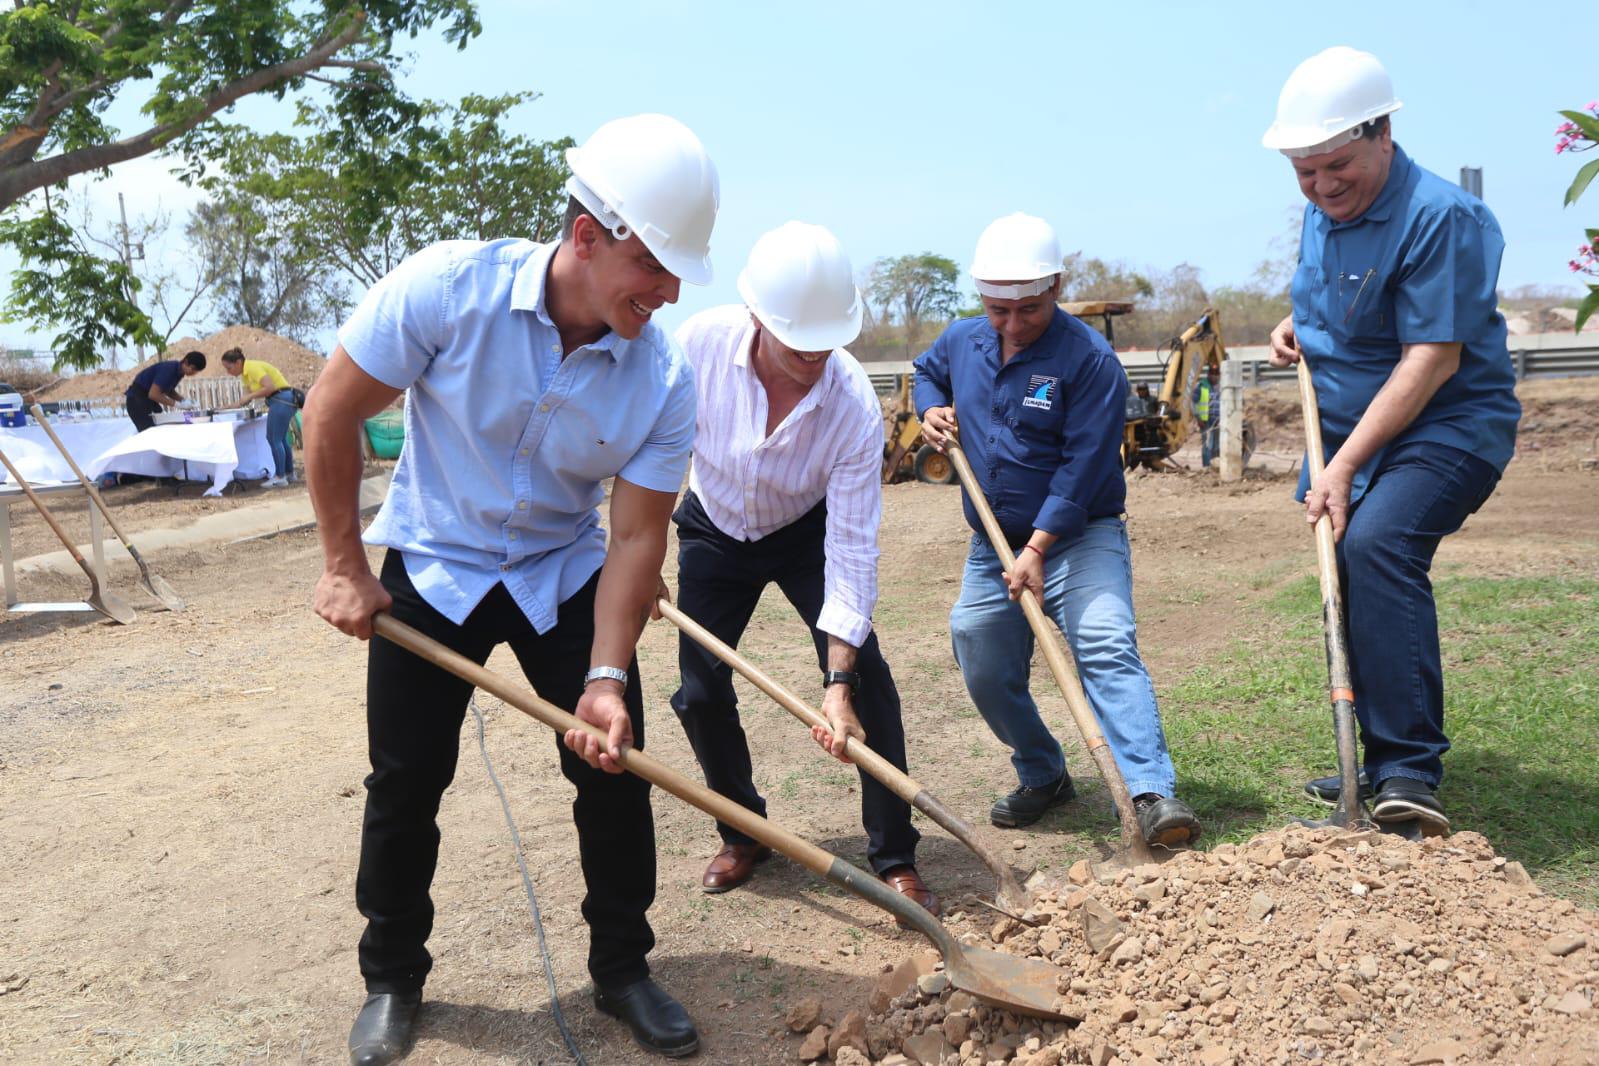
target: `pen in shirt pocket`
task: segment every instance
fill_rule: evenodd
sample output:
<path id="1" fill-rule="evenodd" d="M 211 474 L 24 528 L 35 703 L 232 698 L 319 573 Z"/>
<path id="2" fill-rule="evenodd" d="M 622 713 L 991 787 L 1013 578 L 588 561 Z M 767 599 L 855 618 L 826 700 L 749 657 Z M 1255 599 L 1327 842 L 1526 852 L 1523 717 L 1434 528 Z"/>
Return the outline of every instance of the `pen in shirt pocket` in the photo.
<path id="1" fill-rule="evenodd" d="M 1343 322 L 1347 323 L 1358 306 L 1363 292 L 1375 274 L 1375 268 L 1368 268 L 1354 297 L 1346 311 Z"/>

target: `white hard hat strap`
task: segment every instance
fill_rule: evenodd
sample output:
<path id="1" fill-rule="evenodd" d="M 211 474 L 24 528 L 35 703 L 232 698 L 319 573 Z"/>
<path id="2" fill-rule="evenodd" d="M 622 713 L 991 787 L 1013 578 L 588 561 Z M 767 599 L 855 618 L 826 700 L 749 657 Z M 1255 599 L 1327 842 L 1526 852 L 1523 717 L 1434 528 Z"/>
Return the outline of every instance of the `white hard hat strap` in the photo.
<path id="1" fill-rule="evenodd" d="M 1286 148 L 1280 150 L 1283 155 L 1292 158 L 1302 158 L 1334 151 L 1364 137 L 1365 124 L 1362 123 L 1341 132 L 1318 144 L 1300 148 Z"/>
<path id="2" fill-rule="evenodd" d="M 998 299 L 1023 299 L 1035 296 L 1048 291 L 1054 284 L 1058 275 L 1052 274 L 1034 281 L 1010 285 L 1001 285 L 974 278 L 974 286 L 980 295 Z"/>
<path id="3" fill-rule="evenodd" d="M 603 226 L 618 240 L 626 240 L 632 233 L 631 228 L 607 202 L 602 196 L 574 175 L 568 179 L 566 186 L 568 193 L 584 205 L 598 222 Z"/>

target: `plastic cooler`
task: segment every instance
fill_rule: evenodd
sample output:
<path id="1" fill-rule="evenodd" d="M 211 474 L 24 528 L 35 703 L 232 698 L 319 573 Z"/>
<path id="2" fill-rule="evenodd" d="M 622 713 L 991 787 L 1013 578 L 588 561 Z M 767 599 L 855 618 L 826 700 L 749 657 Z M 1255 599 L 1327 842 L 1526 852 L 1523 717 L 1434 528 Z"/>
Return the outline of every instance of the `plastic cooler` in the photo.
<path id="1" fill-rule="evenodd" d="M 398 411 L 386 411 L 366 421 L 365 425 L 368 438 L 374 453 L 379 459 L 398 459 L 404 442 L 404 422 L 403 413 Z"/>

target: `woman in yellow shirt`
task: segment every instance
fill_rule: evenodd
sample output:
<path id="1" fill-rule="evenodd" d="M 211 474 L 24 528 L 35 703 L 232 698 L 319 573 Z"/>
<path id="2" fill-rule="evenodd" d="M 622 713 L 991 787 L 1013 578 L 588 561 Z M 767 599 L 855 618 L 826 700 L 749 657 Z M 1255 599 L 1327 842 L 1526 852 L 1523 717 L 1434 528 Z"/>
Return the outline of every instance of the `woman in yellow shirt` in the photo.
<path id="1" fill-rule="evenodd" d="M 224 369 L 231 375 L 242 378 L 244 396 L 239 406 L 245 406 L 257 398 L 265 398 L 267 407 L 267 435 L 275 466 L 275 475 L 263 483 L 267 487 L 284 487 L 294 478 L 292 450 L 288 440 L 288 428 L 297 409 L 289 383 L 276 367 L 262 360 L 246 359 L 239 347 L 223 352 L 221 359 Z"/>

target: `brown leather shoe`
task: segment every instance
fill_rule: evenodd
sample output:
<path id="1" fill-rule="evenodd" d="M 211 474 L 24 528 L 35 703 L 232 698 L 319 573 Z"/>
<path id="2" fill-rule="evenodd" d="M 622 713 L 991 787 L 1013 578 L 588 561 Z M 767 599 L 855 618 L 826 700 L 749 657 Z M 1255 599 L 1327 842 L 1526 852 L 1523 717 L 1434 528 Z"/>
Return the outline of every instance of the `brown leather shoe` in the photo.
<path id="1" fill-rule="evenodd" d="M 753 874 L 756 866 L 771 856 L 771 849 L 762 845 L 748 844 L 724 844 L 705 870 L 702 881 L 704 891 L 713 894 L 726 892 L 748 881 Z"/>
<path id="2" fill-rule="evenodd" d="M 925 885 L 915 867 L 907 864 L 895 867 L 881 874 L 879 878 L 892 888 L 921 906 L 937 919 L 941 914 L 941 907 L 937 896 Z M 901 927 L 907 927 L 901 922 Z"/>

